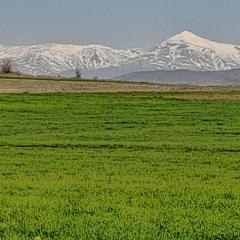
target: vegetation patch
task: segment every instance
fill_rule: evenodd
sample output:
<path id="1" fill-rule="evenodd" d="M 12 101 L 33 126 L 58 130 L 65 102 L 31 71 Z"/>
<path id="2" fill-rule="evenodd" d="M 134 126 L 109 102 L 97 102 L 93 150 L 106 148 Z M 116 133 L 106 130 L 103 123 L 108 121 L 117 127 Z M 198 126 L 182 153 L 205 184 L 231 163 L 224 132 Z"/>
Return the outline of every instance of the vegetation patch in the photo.
<path id="1" fill-rule="evenodd" d="M 200 100 L 170 99 L 172 95 L 190 94 L 186 93 L 174 93 L 68 94 L 0 94 L 0 239 L 107 239 L 240 239 L 240 160 L 239 156 L 240 142 L 240 115 L 239 100 Z"/>

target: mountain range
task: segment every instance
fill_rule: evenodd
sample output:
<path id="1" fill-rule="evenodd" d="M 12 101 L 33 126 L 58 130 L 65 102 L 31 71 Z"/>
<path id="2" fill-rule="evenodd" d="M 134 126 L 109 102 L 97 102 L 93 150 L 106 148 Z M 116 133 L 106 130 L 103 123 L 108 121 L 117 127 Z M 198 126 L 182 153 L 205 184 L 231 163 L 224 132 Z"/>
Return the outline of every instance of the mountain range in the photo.
<path id="1" fill-rule="evenodd" d="M 72 75 L 77 67 L 82 70 L 84 77 L 92 77 L 96 75 L 100 78 L 110 78 L 135 72 L 163 70 L 168 71 L 180 70 L 203 71 L 222 71 L 240 68 L 240 46 L 231 44 L 219 43 L 200 37 L 190 32 L 185 31 L 170 38 L 154 46 L 147 49 L 136 48 L 126 49 L 116 49 L 100 45 L 81 45 L 59 44 L 44 44 L 28 46 L 4 46 L 0 45 L 0 58 L 11 58 L 15 69 L 27 74 L 40 75 Z"/>

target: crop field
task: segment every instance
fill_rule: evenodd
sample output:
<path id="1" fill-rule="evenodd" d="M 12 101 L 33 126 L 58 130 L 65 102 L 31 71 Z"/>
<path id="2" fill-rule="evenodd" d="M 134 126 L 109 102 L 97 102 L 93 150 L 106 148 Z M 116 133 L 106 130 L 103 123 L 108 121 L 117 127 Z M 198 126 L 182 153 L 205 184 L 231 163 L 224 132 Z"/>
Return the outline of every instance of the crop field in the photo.
<path id="1" fill-rule="evenodd" d="M 235 240 L 240 239 L 240 107 L 239 92 L 219 93 L 184 92 L 178 93 L 156 93 L 92 93 L 0 94 L 0 240 L 52 239 L 56 240 L 85 239 L 182 239 Z"/>

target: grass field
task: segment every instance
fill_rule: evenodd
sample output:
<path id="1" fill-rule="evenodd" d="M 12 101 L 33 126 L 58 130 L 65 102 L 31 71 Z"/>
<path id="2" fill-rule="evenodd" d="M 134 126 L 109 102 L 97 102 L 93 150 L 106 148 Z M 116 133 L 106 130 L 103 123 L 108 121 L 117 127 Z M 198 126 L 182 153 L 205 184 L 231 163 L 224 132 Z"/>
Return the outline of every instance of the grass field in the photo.
<path id="1" fill-rule="evenodd" d="M 163 93 L 72 94 L 0 94 L 0 239 L 57 239 L 188 239 L 235 240 L 240 239 L 240 101 L 231 97 L 233 92 L 225 93 L 226 100 L 217 100 L 221 93 Z M 197 96 L 195 100 L 190 96 Z"/>

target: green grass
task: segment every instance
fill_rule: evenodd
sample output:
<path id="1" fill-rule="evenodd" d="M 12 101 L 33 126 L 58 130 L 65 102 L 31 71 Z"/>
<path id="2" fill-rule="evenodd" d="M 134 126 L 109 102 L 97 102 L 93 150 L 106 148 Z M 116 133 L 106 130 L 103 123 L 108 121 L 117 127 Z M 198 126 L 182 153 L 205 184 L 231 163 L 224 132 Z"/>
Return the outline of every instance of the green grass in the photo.
<path id="1" fill-rule="evenodd" d="M 177 239 L 240 239 L 240 101 L 195 101 L 162 99 L 160 94 L 51 94 L 44 95 L 24 94 L 0 95 L 0 239 L 33 239 L 37 237 L 44 239 Z"/>

